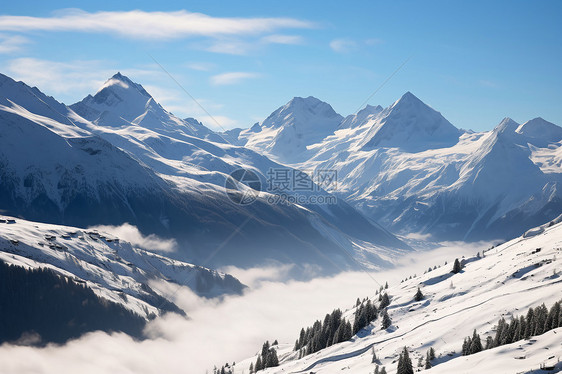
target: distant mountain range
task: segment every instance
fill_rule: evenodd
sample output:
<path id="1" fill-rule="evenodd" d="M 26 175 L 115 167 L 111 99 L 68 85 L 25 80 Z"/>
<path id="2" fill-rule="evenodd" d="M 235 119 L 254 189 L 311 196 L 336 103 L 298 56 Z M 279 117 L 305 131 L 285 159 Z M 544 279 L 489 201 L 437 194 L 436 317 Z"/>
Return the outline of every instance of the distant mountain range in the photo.
<path id="1" fill-rule="evenodd" d="M 421 234 L 431 240 L 457 240 L 508 239 L 519 235 L 527 229 L 551 220 L 562 213 L 562 128 L 541 118 L 535 118 L 521 125 L 506 117 L 493 131 L 476 133 L 457 129 L 439 113 L 424 103 L 408 91 L 388 108 L 370 106 L 342 120 L 328 105 L 314 98 L 296 98 L 277 110 L 262 123 L 244 131 L 232 130 L 224 137 L 239 133 L 232 141 L 268 155 L 273 159 L 304 170 L 338 170 L 338 195 L 371 219 L 392 231 L 404 235 Z M 318 132 L 310 131 L 311 127 L 318 128 Z"/>
<path id="2" fill-rule="evenodd" d="M 33 88 L 0 75 L 0 209 L 3 213 L 31 220 L 86 228 L 92 225 L 117 225 L 127 222 L 137 226 L 143 233 L 175 238 L 179 243 L 179 250 L 169 256 L 196 264 L 215 267 L 226 265 L 247 266 L 261 265 L 270 261 L 316 266 L 318 271 L 334 272 L 357 267 L 357 261 L 376 267 L 387 266 L 390 259 L 409 247 L 341 199 L 330 205 L 290 202 L 274 205 L 267 201 L 273 194 L 262 191 L 253 204 L 244 206 L 232 202 L 224 189 L 229 173 L 242 168 L 255 172 L 265 187 L 269 169 L 286 168 L 249 148 L 232 145 L 194 119 L 181 120 L 161 107 L 143 87 L 118 73 L 109 79 L 97 93 L 69 107 Z M 315 185 L 316 194 L 326 197 L 329 193 Z"/>
<path id="3" fill-rule="evenodd" d="M 144 232 L 178 239 L 181 249 L 171 257 L 211 267 L 226 265 L 253 266 L 273 261 L 298 264 L 313 264 L 333 272 L 358 266 L 357 262 L 373 267 L 384 267 L 409 247 L 389 232 L 405 235 L 415 234 L 433 240 L 509 239 L 562 213 L 560 185 L 562 181 L 562 129 L 538 117 L 520 125 L 506 117 L 493 131 L 477 133 L 458 129 L 436 111 L 409 92 L 387 108 L 372 105 L 347 118 L 336 113 L 330 105 L 313 97 L 295 98 L 252 127 L 215 133 L 194 118 L 180 119 L 164 109 L 141 85 L 117 72 L 94 94 L 69 107 L 25 84 L 0 75 L 0 181 L 0 208 L 3 213 L 38 221 L 84 227 L 101 224 L 118 225 L 128 221 Z M 314 183 L 315 194 L 338 197 L 336 204 L 297 203 L 271 204 L 272 191 L 264 191 L 271 169 L 321 173 L 324 169 L 337 172 L 337 189 L 328 191 Z M 252 205 L 236 205 L 224 191 L 229 175 L 238 169 L 250 170 L 257 175 L 263 188 Z"/>

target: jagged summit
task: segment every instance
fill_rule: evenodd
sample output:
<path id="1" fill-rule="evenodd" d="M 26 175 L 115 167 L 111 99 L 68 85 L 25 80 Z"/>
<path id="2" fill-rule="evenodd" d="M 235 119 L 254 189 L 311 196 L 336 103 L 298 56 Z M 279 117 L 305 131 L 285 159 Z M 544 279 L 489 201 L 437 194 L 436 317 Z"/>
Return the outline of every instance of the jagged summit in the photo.
<path id="1" fill-rule="evenodd" d="M 380 119 L 374 123 L 366 138 L 363 149 L 371 149 L 375 147 L 395 147 L 410 152 L 416 152 L 431 149 L 449 147 L 457 143 L 461 132 L 439 113 L 424 103 L 409 91 L 379 115 Z"/>
<path id="2" fill-rule="evenodd" d="M 353 128 L 363 125 L 367 121 L 371 119 L 382 112 L 385 109 L 379 105 L 374 106 L 366 105 L 366 107 L 360 110 L 355 114 L 350 115 L 345 118 L 340 125 L 338 129 Z"/>
<path id="3" fill-rule="evenodd" d="M 494 132 L 499 133 L 505 134 L 506 133 L 514 133 L 520 125 L 512 119 L 508 117 L 506 117 L 494 128 Z"/>

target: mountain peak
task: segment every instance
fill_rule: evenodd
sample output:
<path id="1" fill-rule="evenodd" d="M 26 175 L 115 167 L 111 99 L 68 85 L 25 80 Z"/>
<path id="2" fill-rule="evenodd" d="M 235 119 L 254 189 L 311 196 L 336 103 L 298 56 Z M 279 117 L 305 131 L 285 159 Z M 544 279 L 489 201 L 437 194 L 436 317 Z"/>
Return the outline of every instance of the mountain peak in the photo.
<path id="1" fill-rule="evenodd" d="M 524 123 L 517 128 L 516 132 L 528 138 L 528 141 L 537 146 L 544 147 L 551 143 L 556 143 L 562 140 L 562 128 L 553 123 L 547 121 L 540 117 L 538 117 Z"/>
<path id="2" fill-rule="evenodd" d="M 494 129 L 495 132 L 499 134 L 515 133 L 516 130 L 519 126 L 519 124 L 509 117 L 505 117 Z"/>
<path id="3" fill-rule="evenodd" d="M 343 117 L 335 112 L 333 108 L 327 103 L 320 100 L 312 96 L 304 97 L 295 97 L 286 104 L 275 111 L 262 123 L 262 127 L 272 127 L 276 128 L 281 127 L 291 126 L 308 127 L 312 126 L 318 129 L 319 124 L 330 124 L 331 130 L 335 129 L 332 122 L 340 123 Z"/>
<path id="4" fill-rule="evenodd" d="M 126 91 L 131 92 L 126 96 L 135 95 L 140 95 L 147 99 L 151 98 L 151 96 L 141 85 L 134 82 L 126 76 L 121 74 L 120 72 L 117 72 L 103 84 L 94 96 L 95 99 L 98 95 L 96 102 L 101 102 L 107 98 L 109 94 L 102 92 L 105 90 L 110 90 L 119 97 L 119 92 L 122 96 Z"/>
<path id="5" fill-rule="evenodd" d="M 396 147 L 411 152 L 417 152 L 430 149 L 449 147 L 457 143 L 461 132 L 439 113 L 408 91 L 398 100 L 380 114 L 367 135 L 364 147 L 368 148 L 381 147 Z"/>

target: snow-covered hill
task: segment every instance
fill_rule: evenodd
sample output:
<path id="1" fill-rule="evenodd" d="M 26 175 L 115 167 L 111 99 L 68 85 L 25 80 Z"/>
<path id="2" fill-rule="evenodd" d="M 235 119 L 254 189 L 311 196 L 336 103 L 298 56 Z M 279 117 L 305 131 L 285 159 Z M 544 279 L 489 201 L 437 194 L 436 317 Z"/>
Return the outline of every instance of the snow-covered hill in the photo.
<path id="1" fill-rule="evenodd" d="M 85 284 L 100 296 L 116 303 L 121 304 L 138 314 L 147 318 L 152 314 L 157 315 L 164 311 L 183 312 L 170 300 L 166 300 L 167 295 L 158 288 L 151 288 L 151 283 L 166 282 L 172 286 L 188 286 L 201 296 L 214 297 L 225 294 L 241 294 L 245 286 L 232 276 L 162 256 L 133 246 L 117 237 L 95 230 L 86 230 L 73 227 L 46 224 L 28 221 L 12 217 L 0 216 L 0 260 L 6 263 L 31 268 L 46 267 Z"/>
<path id="2" fill-rule="evenodd" d="M 562 368 L 561 327 L 536 336 L 466 356 L 461 355 L 462 341 L 476 330 L 485 343 L 486 337 L 495 335 L 498 320 L 503 317 L 508 323 L 512 317 L 526 316 L 529 307 L 535 308 L 544 303 L 548 309 L 562 297 L 561 258 L 562 250 L 562 217 L 531 231 L 524 236 L 481 252 L 479 256 L 463 259 L 464 267 L 459 273 L 452 273 L 453 261 L 420 275 L 407 279 L 384 290 L 391 298 L 387 310 L 392 322 L 388 329 L 381 329 L 381 318 L 377 319 L 349 340 L 329 347 L 299 359 L 298 352 L 293 351 L 294 342 L 281 342 L 277 349 L 281 366 L 259 371 L 265 373 L 372 373 L 377 365 L 385 366 L 387 373 L 396 373 L 399 352 L 407 346 L 415 369 L 419 358 L 425 359 L 428 349 L 433 348 L 437 354 L 428 373 L 517 373 L 538 372 L 541 365 L 555 366 L 559 372 Z M 234 373 L 247 372 L 250 364 L 256 362 L 256 356 L 236 363 Z M 353 323 L 356 307 L 344 311 L 343 316 Z M 419 301 L 413 300 L 419 286 L 424 298 Z M 375 304 L 380 305 L 374 290 L 369 296 Z M 373 347 L 378 358 L 372 363 Z M 295 330 L 295 340 L 299 336 Z"/>
<path id="3" fill-rule="evenodd" d="M 562 212 L 562 194 L 560 187 L 562 172 L 560 153 L 562 138 L 562 128 L 537 117 L 521 125 L 507 118 L 491 131 L 478 133 L 459 131 L 439 113 L 408 92 L 386 109 L 370 106 L 344 119 L 331 134 L 322 133 L 323 139 L 307 147 L 292 159 L 292 166 L 305 170 L 338 170 L 338 194 L 368 217 L 394 232 L 405 235 L 413 233 L 429 234 L 436 240 L 469 240 L 511 238 L 529 228 L 554 218 Z M 271 143 L 260 143 L 261 135 L 255 126 L 240 133 L 239 138 L 246 137 L 245 144 L 278 158 L 284 158 Z M 287 105 L 273 113 L 269 118 L 276 118 L 282 108 L 287 118 L 299 115 L 289 113 L 291 106 Z"/>
<path id="4" fill-rule="evenodd" d="M 270 204 L 271 193 L 262 191 L 252 205 L 244 206 L 233 203 L 225 191 L 225 184 L 230 173 L 241 168 L 252 170 L 261 178 L 262 186 L 266 186 L 269 170 L 284 167 L 247 148 L 206 140 L 199 137 L 212 138 L 196 120 L 181 120 L 164 110 L 142 87 L 117 73 L 93 96 L 89 96 L 72 107 L 92 121 L 84 118 L 68 107 L 44 95 L 38 90 L 4 76 L 0 86 L 0 119 L 3 135 L 0 139 L 0 175 L 2 179 L 0 199 L 0 207 L 9 214 L 39 221 L 86 227 L 91 225 L 133 223 L 145 234 L 152 233 L 177 239 L 181 249 L 172 255 L 179 259 L 214 267 L 225 265 L 249 266 L 262 264 L 269 260 L 302 264 L 314 264 L 333 272 L 357 265 L 351 257 L 363 261 L 368 257 L 372 266 L 384 266 L 389 263 L 379 255 L 392 252 L 393 247 L 404 251 L 408 247 L 381 227 L 369 221 L 342 199 L 331 205 L 289 202 L 281 204 Z M 314 193 L 325 198 L 330 196 L 328 192 L 318 188 Z M 208 256 L 217 248 L 222 250 L 215 256 Z"/>

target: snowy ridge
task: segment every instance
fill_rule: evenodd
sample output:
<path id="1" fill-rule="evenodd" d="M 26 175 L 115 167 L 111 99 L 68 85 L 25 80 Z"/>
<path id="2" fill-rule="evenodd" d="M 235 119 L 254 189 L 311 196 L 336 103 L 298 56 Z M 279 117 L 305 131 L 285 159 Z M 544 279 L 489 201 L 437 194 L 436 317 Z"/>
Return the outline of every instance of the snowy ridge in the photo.
<path id="1" fill-rule="evenodd" d="M 339 373 L 343 371 L 355 373 L 372 373 L 376 365 L 385 366 L 388 373 L 396 373 L 398 353 L 407 345 L 415 369 L 419 358 L 424 358 L 429 348 L 434 347 L 437 356 L 429 373 L 471 372 L 520 373 L 536 370 L 543 364 L 561 369 L 562 347 L 560 341 L 561 327 L 537 336 L 467 356 L 460 355 L 463 339 L 476 329 L 483 340 L 495 334 L 496 323 L 502 316 L 509 322 L 512 316 L 520 316 L 526 314 L 529 307 L 535 308 L 543 303 L 549 308 L 562 296 L 562 279 L 560 274 L 562 249 L 562 225 L 558 219 L 542 227 L 542 231 L 526 238 L 520 237 L 496 247 L 483 251 L 483 256 L 464 259 L 464 267 L 460 273 L 452 274 L 452 261 L 424 274 L 404 281 L 385 290 L 390 297 L 391 302 L 388 311 L 393 324 L 386 330 L 381 330 L 381 318 L 377 319 L 351 339 L 298 359 L 298 352 L 293 352 L 293 343 L 281 341 L 278 350 L 280 366 L 264 370 L 263 373 Z M 234 373 L 246 372 L 250 364 L 255 362 L 256 356 L 236 363 Z M 344 317 L 353 321 L 355 306 L 343 313 Z M 414 296 L 419 286 L 424 296 L 423 300 L 415 301 Z M 378 360 L 372 364 L 372 350 L 374 346 Z M 369 296 L 378 306 L 378 299 L 374 292 Z"/>
<path id="2" fill-rule="evenodd" d="M 370 222 L 341 198 L 334 205 L 298 204 L 272 204 L 268 202 L 269 193 L 263 191 L 251 206 L 241 206 L 231 202 L 225 191 L 225 183 L 230 173 L 241 168 L 252 170 L 261 178 L 262 186 L 266 186 L 268 171 L 283 166 L 250 149 L 200 138 L 188 129 L 205 126 L 193 119 L 181 120 L 162 109 L 142 87 L 117 73 L 97 93 L 72 106 L 91 121 L 52 99 L 32 94 L 32 89 L 5 77 L 5 84 L 0 87 L 0 98 L 5 105 L 0 108 L 3 135 L 0 139 L 0 206 L 9 214 L 33 220 L 83 227 L 99 224 L 119 225 L 126 222 L 134 224 L 145 234 L 155 233 L 162 236 L 175 238 L 181 244 L 176 258 L 192 263 L 200 263 L 236 229 L 238 224 L 250 217 L 255 217 L 254 221 L 243 228 L 243 236 L 232 241 L 206 266 L 236 265 L 241 266 L 260 265 L 269 260 L 326 266 L 332 271 L 357 265 L 346 258 L 337 265 L 330 257 L 342 259 L 342 250 L 354 253 L 357 246 L 351 242 L 367 242 L 365 248 L 406 249 L 406 245 L 379 226 Z M 349 237 L 348 241 L 333 241 L 338 234 Z M 325 105 L 319 103 L 315 108 L 322 112 L 326 111 Z M 329 193 L 321 189 L 315 193 L 327 197 Z M 26 108 L 35 108 L 45 115 L 39 115 Z M 53 104 L 45 105 L 46 100 L 52 100 Z"/>
<path id="3" fill-rule="evenodd" d="M 232 276 L 180 261 L 175 260 L 135 247 L 123 240 L 96 230 L 85 230 L 72 227 L 38 223 L 10 217 L 0 216 L 0 260 L 7 263 L 31 268 L 46 267 L 85 283 L 100 296 L 122 305 L 147 318 L 152 314 L 157 315 L 166 310 L 181 312 L 170 300 L 166 300 L 166 295 L 150 287 L 150 283 L 160 281 L 189 287 L 202 296 L 213 297 L 225 294 L 240 294 L 245 286 Z"/>
<path id="4" fill-rule="evenodd" d="M 264 152 L 278 161 L 285 163 L 293 163 L 306 159 L 307 153 L 307 147 L 320 141 L 333 132 L 344 118 L 335 112 L 330 105 L 314 97 L 310 96 L 306 98 L 296 97 L 275 111 L 260 124 L 256 124 L 250 129 L 241 131 L 238 135 L 237 143 L 260 152 Z"/>

